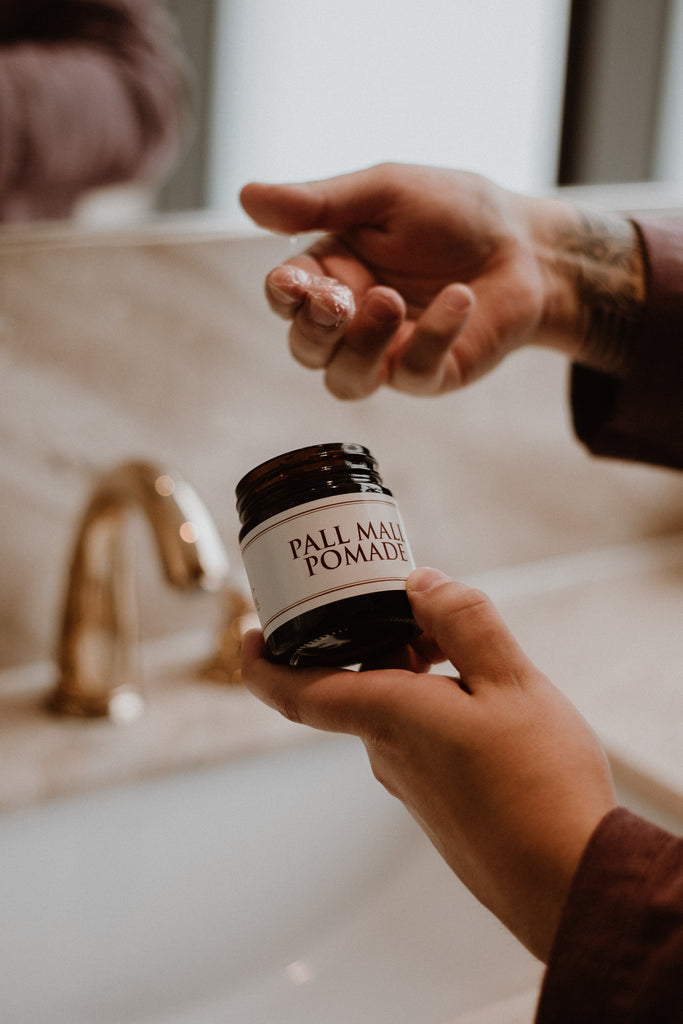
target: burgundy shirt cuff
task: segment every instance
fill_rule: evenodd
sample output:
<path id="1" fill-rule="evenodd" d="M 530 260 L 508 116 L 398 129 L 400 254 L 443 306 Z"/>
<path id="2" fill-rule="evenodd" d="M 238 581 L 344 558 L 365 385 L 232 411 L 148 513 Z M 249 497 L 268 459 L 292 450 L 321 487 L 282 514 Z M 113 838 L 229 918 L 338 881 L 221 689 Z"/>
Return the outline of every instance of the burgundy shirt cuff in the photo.
<path id="1" fill-rule="evenodd" d="M 535 1024 L 679 1024 L 683 1019 L 683 840 L 619 807 L 604 818 L 591 838 L 573 882 L 550 956 Z"/>
<path id="2" fill-rule="evenodd" d="M 634 460 L 683 470 L 683 221 L 639 221 L 635 222 L 642 239 L 647 279 L 647 295 L 641 332 L 636 343 L 634 366 L 629 378 L 623 381 L 578 365 L 572 367 L 571 398 L 575 429 L 578 437 L 594 454 Z"/>

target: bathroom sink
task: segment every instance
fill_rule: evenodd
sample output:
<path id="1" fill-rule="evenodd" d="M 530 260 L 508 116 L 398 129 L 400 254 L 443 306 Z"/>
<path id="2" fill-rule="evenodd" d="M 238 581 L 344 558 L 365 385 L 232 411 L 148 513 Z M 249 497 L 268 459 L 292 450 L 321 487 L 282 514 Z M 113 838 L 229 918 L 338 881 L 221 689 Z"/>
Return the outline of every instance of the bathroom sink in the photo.
<path id="1" fill-rule="evenodd" d="M 373 778 L 360 743 L 350 738 L 308 733 L 304 743 L 282 750 L 10 812 L 0 817 L 0 1017 L 9 1024 L 389 1024 L 442 1024 L 467 1012 L 534 989 L 541 968 L 459 884 L 400 805 Z"/>
<path id="2" fill-rule="evenodd" d="M 354 739 L 321 735 L 294 748 L 11 812 L 0 817 L 0 1017 L 9 1024 L 344 1024 L 351 1022 L 437 1024 L 467 1010 L 534 986 L 539 967 L 460 886 L 403 809 L 372 777 L 363 748 Z"/>

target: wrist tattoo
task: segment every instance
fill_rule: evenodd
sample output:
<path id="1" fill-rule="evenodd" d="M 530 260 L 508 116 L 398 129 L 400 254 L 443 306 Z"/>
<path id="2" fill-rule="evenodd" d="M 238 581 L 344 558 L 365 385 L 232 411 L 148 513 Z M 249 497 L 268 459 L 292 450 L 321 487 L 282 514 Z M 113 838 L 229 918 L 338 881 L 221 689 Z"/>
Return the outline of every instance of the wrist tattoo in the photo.
<path id="1" fill-rule="evenodd" d="M 574 230 L 564 232 L 559 240 L 560 258 L 570 273 L 578 304 L 577 330 L 582 340 L 577 357 L 579 362 L 618 377 L 627 377 L 631 366 L 635 341 L 641 324 L 645 295 L 644 261 L 639 239 L 634 225 L 624 219 L 578 209 L 579 222 Z"/>

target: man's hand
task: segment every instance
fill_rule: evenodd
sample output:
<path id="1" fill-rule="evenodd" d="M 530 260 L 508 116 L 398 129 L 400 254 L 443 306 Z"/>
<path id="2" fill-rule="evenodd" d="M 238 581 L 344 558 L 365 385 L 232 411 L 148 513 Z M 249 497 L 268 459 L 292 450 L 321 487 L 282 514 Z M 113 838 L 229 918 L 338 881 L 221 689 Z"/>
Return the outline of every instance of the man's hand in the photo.
<path id="1" fill-rule="evenodd" d="M 384 382 L 414 393 L 441 393 L 482 374 L 534 327 L 540 315 L 541 283 L 528 249 L 524 225 L 517 223 L 516 198 L 477 176 L 430 168 L 383 165 L 365 171 L 307 185 L 277 186 L 250 184 L 241 193 L 244 209 L 261 225 L 293 233 L 314 229 L 332 232 L 306 252 L 270 272 L 265 290 L 274 311 L 294 321 L 290 336 L 293 355 L 308 367 L 325 367 L 327 385 L 337 397 L 362 397 Z"/>
<path id="2" fill-rule="evenodd" d="M 475 174 L 422 166 L 383 165 L 324 181 L 292 185 L 248 184 L 241 193 L 242 207 L 260 225 L 283 233 L 328 232 L 302 254 L 273 269 L 266 280 L 266 294 L 274 312 L 291 321 L 290 344 L 294 357 L 307 367 L 324 370 L 327 387 L 339 398 L 361 398 L 385 384 L 410 393 L 436 395 L 467 384 L 489 371 L 512 350 L 529 343 L 549 346 L 610 372 L 619 363 L 637 320 L 644 293 L 642 261 L 634 228 L 621 217 L 589 216 L 570 203 L 551 199 L 535 199 L 512 193 Z"/>
<path id="3" fill-rule="evenodd" d="M 599 742 L 576 710 L 526 657 L 487 597 L 432 570 L 416 570 L 408 580 L 408 592 L 415 617 L 424 632 L 416 645 L 396 658 L 393 666 L 356 672 L 321 669 L 289 669 L 269 663 L 260 633 L 248 633 L 244 644 L 243 679 L 257 696 L 293 720 L 322 729 L 352 733 L 364 740 L 375 776 L 402 801 L 461 880 L 536 955 L 546 960 L 572 878 L 594 827 L 616 803 L 609 770 Z M 459 676 L 426 674 L 430 665 L 449 659 Z"/>

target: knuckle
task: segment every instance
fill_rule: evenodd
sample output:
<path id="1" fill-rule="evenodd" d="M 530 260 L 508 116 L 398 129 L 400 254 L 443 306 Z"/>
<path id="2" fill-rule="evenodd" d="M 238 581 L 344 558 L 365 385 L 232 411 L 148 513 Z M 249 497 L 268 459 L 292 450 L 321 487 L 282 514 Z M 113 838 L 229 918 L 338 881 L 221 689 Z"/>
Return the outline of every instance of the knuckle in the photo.
<path id="1" fill-rule="evenodd" d="M 492 609 L 493 605 L 489 595 L 479 588 L 463 587 L 462 600 L 465 607 L 471 610 L 480 608 L 487 611 Z"/>
<path id="2" fill-rule="evenodd" d="M 433 348 L 422 341 L 413 339 L 393 362 L 390 368 L 390 383 L 396 389 L 418 395 L 428 395 L 436 393 L 439 389 L 443 380 L 448 352 L 444 347 Z"/>
<path id="3" fill-rule="evenodd" d="M 488 594 L 477 588 L 472 588 L 464 587 L 459 595 L 459 601 L 454 605 L 453 612 L 456 614 L 460 613 L 475 614 L 479 616 L 487 616 L 493 613 L 495 607 Z"/>
<path id="4" fill-rule="evenodd" d="M 308 369 L 322 369 L 327 365 L 330 356 L 329 347 L 321 343 L 319 339 L 307 337 L 298 326 L 294 326 L 290 329 L 289 342 L 290 351 L 295 360 Z"/>
<path id="5" fill-rule="evenodd" d="M 399 360 L 394 363 L 390 370 L 388 382 L 393 389 L 416 395 L 429 395 L 434 393 L 437 389 L 438 372 L 418 360 L 414 361 L 411 357 L 402 356 Z"/>
<path id="6" fill-rule="evenodd" d="M 384 788 L 390 795 L 395 797 L 400 798 L 400 792 L 392 774 L 387 765 L 380 762 L 375 758 L 371 756 L 370 761 L 371 769 L 374 777 Z"/>
<path id="7" fill-rule="evenodd" d="M 364 740 L 373 776 L 391 795 L 398 796 L 395 766 L 398 756 L 396 739 L 394 731 L 389 725 L 376 726 L 369 734 L 364 735 Z"/>
<path id="8" fill-rule="evenodd" d="M 297 724 L 302 724 L 303 720 L 297 703 L 289 694 L 273 694 L 269 703 L 277 711 L 286 719 L 291 722 Z"/>
<path id="9" fill-rule="evenodd" d="M 400 190 L 404 183 L 405 175 L 405 168 L 400 162 L 392 161 L 384 161 L 377 164 L 372 168 L 372 172 L 382 184 L 383 189 L 390 194 L 394 191 Z"/>
<path id="10" fill-rule="evenodd" d="M 343 401 L 355 401 L 367 397 L 376 390 L 377 385 L 361 375 L 351 377 L 343 376 L 333 373 L 327 373 L 325 383 L 328 390 L 336 399 Z"/>
<path id="11" fill-rule="evenodd" d="M 455 582 L 449 582 L 442 585 L 449 590 L 444 596 L 448 603 L 444 616 L 447 623 L 452 624 L 462 621 L 465 617 L 470 618 L 475 615 L 478 619 L 488 618 L 495 613 L 495 607 L 487 594 L 477 588 L 471 588 Z"/>

